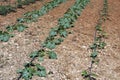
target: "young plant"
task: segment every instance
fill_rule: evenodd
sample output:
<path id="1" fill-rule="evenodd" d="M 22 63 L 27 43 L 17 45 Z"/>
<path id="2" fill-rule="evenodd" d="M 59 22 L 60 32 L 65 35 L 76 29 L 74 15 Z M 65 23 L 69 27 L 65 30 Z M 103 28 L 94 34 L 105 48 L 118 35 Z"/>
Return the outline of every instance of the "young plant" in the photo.
<path id="1" fill-rule="evenodd" d="M 10 26 L 10 25 L 6 27 L 7 31 L 9 32 L 13 32 L 14 30 L 18 30 L 18 32 L 22 32 L 28 27 L 23 24 L 19 23 L 17 24 L 15 24 Z"/>
<path id="2" fill-rule="evenodd" d="M 103 10 L 101 12 L 100 17 L 96 26 L 95 25 L 95 30 L 94 41 L 92 45 L 90 47 L 91 51 L 92 51 L 90 56 L 91 58 L 91 63 L 89 69 L 87 70 L 82 71 L 81 76 L 82 74 L 83 78 L 85 78 L 87 80 L 96 80 L 96 74 L 92 72 L 93 66 L 95 63 L 98 63 L 98 55 L 100 52 L 99 51 L 105 48 L 106 44 L 103 39 L 105 38 L 105 33 L 102 28 L 103 21 L 104 22 L 105 22 L 107 18 L 108 12 L 107 13 L 108 9 L 108 5 L 107 0 L 104 0 Z"/>
<path id="3" fill-rule="evenodd" d="M 50 34 L 46 39 L 43 45 L 43 47 L 46 47 L 50 49 L 54 49 L 56 46 L 57 45 L 61 43 L 62 41 L 63 43 L 64 38 L 68 36 L 69 32 L 68 33 L 67 29 L 73 27 L 73 23 L 77 20 L 78 16 L 80 16 L 80 15 L 82 11 L 85 7 L 89 1 L 90 0 L 76 0 L 75 4 L 69 9 L 67 11 L 64 15 L 63 17 L 58 20 L 58 25 L 54 28 L 51 29 Z"/>
<path id="4" fill-rule="evenodd" d="M 22 4 L 23 6 L 22 1 L 23 0 L 17 0 L 17 6 L 18 8 L 22 8 Z"/>
<path id="5" fill-rule="evenodd" d="M 33 10 L 35 11 L 25 13 L 22 18 L 18 18 L 18 20 L 17 21 L 22 23 L 25 22 L 32 22 L 38 20 L 36 19 L 50 11 L 51 10 L 56 7 L 60 4 L 66 1 L 67 0 L 54 0 L 50 2 L 49 2 L 43 6 L 42 7 L 40 10 Z M 28 2 L 27 0 L 26 4 Z"/>
<path id="6" fill-rule="evenodd" d="M 0 41 L 6 42 L 11 38 L 9 37 L 13 37 L 13 35 L 8 33 L 9 32 L 3 31 L 5 32 L 1 31 L 0 32 Z"/>
<path id="7" fill-rule="evenodd" d="M 42 49 L 40 49 L 40 50 L 32 52 L 30 55 L 31 61 L 30 62 L 25 64 L 24 66 L 25 68 L 24 69 L 20 69 L 17 71 L 20 75 L 17 80 L 21 80 L 19 79 L 22 78 L 25 80 L 29 80 L 32 79 L 32 76 L 46 77 L 47 73 L 45 67 L 40 65 L 41 64 L 35 63 L 32 62 L 36 59 L 41 62 L 42 61 L 44 61 L 44 57 L 47 56 L 50 58 L 48 59 L 57 59 L 57 56 L 55 52 L 53 51 L 49 51 Z"/>
<path id="8" fill-rule="evenodd" d="M 16 12 L 16 8 L 9 5 L 5 6 L 0 6 L 0 15 L 6 15 L 11 12 Z"/>
<path id="9" fill-rule="evenodd" d="M 18 8 L 22 8 L 24 4 L 25 5 L 29 5 L 31 3 L 35 3 L 37 1 L 42 1 L 40 0 L 16 0 L 17 5 L 15 6 L 8 4 L 10 5 L 4 5 L 2 6 L 1 4 L 0 9 L 0 15 L 6 15 L 11 12 L 16 12 L 17 7 Z M 5 0 L 3 1 L 7 1 L 9 2 L 11 1 Z"/>
<path id="10" fill-rule="evenodd" d="M 6 27 L 7 33 L 10 32 L 14 32 L 12 31 L 16 30 L 20 32 L 22 32 L 27 28 L 29 28 L 23 24 L 22 24 L 24 21 L 25 20 L 29 21 L 27 22 L 31 21 L 35 21 L 36 19 L 37 18 L 43 15 L 45 14 L 44 11 L 45 9 L 46 11 L 46 13 L 50 10 L 54 8 L 60 4 L 66 1 L 67 0 L 54 0 L 50 2 L 49 2 L 45 5 L 39 10 L 38 9 L 39 15 L 38 17 L 38 13 L 37 14 L 36 14 L 36 10 L 34 13 L 34 11 L 30 12 L 27 12 L 24 16 L 24 18 L 19 18 L 17 23 L 13 25 L 9 25 Z M 12 10 L 11 6 L 0 6 L 0 14 L 5 15 L 10 11 Z M 22 0 L 17 0 L 17 1 L 19 5 L 17 6 L 22 7 L 22 2 L 23 4 Z M 36 0 L 25 0 L 27 2 L 32 3 Z M 51 5 L 52 8 L 50 8 Z M 28 17 L 31 16 L 32 15 L 32 17 Z M 5 40 L 0 40 L 3 41 Z M 38 0 L 40 1 L 42 0 Z"/>
<path id="11" fill-rule="evenodd" d="M 67 11 L 64 15 L 65 16 L 61 18 L 57 21 L 59 22 L 57 26 L 57 27 L 51 29 L 51 32 L 50 30 L 49 35 L 44 42 L 42 46 L 42 47 L 43 48 L 38 51 L 32 52 L 30 56 L 30 58 L 32 58 L 30 62 L 27 67 L 25 65 L 25 68 L 19 71 L 20 75 L 18 79 L 19 80 L 21 78 L 26 79 L 24 80 L 28 80 L 32 78 L 32 76 L 36 75 L 36 74 L 41 77 L 45 77 L 47 73 L 46 74 L 45 68 L 41 67 L 43 68 L 43 72 L 41 69 L 40 70 L 37 67 L 36 63 L 34 63 L 32 62 L 36 59 L 38 59 L 38 61 L 44 61 L 44 56 L 46 56 L 46 55 L 51 59 L 57 59 L 57 55 L 54 51 L 53 49 L 62 42 L 63 42 L 63 40 L 68 34 L 67 29 L 73 26 L 73 24 L 76 20 L 79 15 L 80 17 L 80 14 L 85 7 L 89 1 L 90 0 L 76 0 L 75 4 L 69 9 Z M 65 23 L 61 20 L 64 20 L 66 23 Z M 25 78 L 24 75 L 27 75 Z M 68 23 L 67 27 L 66 24 L 67 23 Z M 60 2 L 59 0 L 58 2 Z M 39 66 L 41 66 L 40 64 Z M 40 71 L 42 71 L 41 73 Z"/>

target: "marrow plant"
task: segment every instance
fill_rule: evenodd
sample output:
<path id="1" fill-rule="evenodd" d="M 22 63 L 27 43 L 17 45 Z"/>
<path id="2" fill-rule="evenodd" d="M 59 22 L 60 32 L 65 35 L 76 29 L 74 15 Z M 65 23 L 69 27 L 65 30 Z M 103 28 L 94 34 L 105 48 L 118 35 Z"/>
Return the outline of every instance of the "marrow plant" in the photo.
<path id="1" fill-rule="evenodd" d="M 28 5 L 32 3 L 35 3 L 37 1 L 42 1 L 40 0 L 17 0 L 17 8 L 22 8 L 24 4 L 25 5 Z"/>
<path id="2" fill-rule="evenodd" d="M 30 55 L 31 60 L 30 62 L 25 64 L 24 67 L 24 69 L 22 69 L 18 70 L 18 72 L 20 75 L 17 80 L 20 80 L 22 78 L 25 80 L 29 80 L 33 78 L 31 77 L 36 75 L 42 77 L 46 77 L 47 74 L 52 73 L 52 72 L 47 73 L 46 69 L 44 68 L 46 67 L 44 67 L 39 64 L 34 62 L 34 60 L 38 59 L 36 60 L 40 61 L 44 61 L 44 57 L 47 56 L 51 59 L 57 59 L 57 55 L 55 51 L 53 49 L 62 42 L 63 42 L 63 39 L 70 33 L 67 30 L 68 28 L 73 27 L 73 24 L 77 19 L 80 15 L 82 11 L 85 7 L 88 4 L 89 0 L 76 0 L 76 1 L 73 6 L 70 7 L 72 8 L 69 8 L 62 18 L 61 17 L 58 21 L 58 25 L 56 27 L 52 28 L 50 32 L 49 31 L 49 35 L 43 43 L 40 50 L 32 52 Z"/>
<path id="3" fill-rule="evenodd" d="M 18 18 L 18 22 L 22 23 L 27 22 L 32 22 L 37 20 L 37 17 L 38 19 L 41 15 L 42 16 L 51 10 L 56 7 L 60 4 L 66 1 L 67 0 L 54 0 L 50 2 L 49 2 L 43 6 L 42 7 L 40 10 L 33 10 L 35 11 L 25 13 L 22 18 Z"/>
<path id="4" fill-rule="evenodd" d="M 96 76 L 98 76 L 96 74 L 92 72 L 93 66 L 96 62 L 97 64 L 99 60 L 98 59 L 98 54 L 99 54 L 101 50 L 105 48 L 106 44 L 104 40 L 106 36 L 106 35 L 102 28 L 102 24 L 106 21 L 108 14 L 108 5 L 107 0 L 104 0 L 104 3 L 103 8 L 100 14 L 100 17 L 96 26 L 95 27 L 94 42 L 93 42 L 91 46 L 90 44 L 91 53 L 90 58 L 91 56 L 91 63 L 89 68 L 88 69 L 88 70 L 81 71 L 83 72 L 81 73 L 84 79 L 89 80 L 96 80 Z"/>
<path id="5" fill-rule="evenodd" d="M 11 38 L 9 37 L 13 37 L 13 35 L 8 33 L 9 32 L 3 31 L 5 32 L 1 31 L 0 32 L 0 41 L 6 42 Z"/>
<path id="6" fill-rule="evenodd" d="M 31 3 L 35 3 L 37 1 L 43 1 L 41 0 L 16 0 L 17 5 L 16 6 L 10 5 L 12 4 L 6 5 L 1 5 L 0 8 L 0 15 L 6 15 L 11 12 L 16 12 L 17 7 L 18 8 L 22 8 L 24 4 L 25 5 L 29 5 Z M 4 0 L 6 1 L 8 0 Z"/>
<path id="7" fill-rule="evenodd" d="M 86 5 L 89 1 L 90 0 L 76 0 L 75 4 L 69 9 L 67 11 L 64 15 L 63 17 L 58 20 L 58 25 L 56 27 L 52 28 L 50 32 L 49 31 L 49 36 L 48 36 L 43 44 L 43 46 L 49 48 L 50 49 L 54 49 L 56 46 L 57 45 L 61 43 L 62 41 L 63 43 L 64 38 L 68 36 L 69 32 L 68 33 L 67 29 L 73 27 L 74 23 L 80 15 L 82 11 L 85 7 Z"/>

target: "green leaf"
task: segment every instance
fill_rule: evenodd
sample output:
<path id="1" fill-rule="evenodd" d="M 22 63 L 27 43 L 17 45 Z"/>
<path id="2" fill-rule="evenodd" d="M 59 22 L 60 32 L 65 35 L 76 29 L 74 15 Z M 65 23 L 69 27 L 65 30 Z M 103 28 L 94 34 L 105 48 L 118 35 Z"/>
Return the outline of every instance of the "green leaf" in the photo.
<path id="1" fill-rule="evenodd" d="M 90 45 L 90 49 L 96 49 L 97 48 L 97 44 L 96 43 L 92 43 L 94 44 Z"/>
<path id="2" fill-rule="evenodd" d="M 17 24 L 16 26 L 18 31 L 21 32 L 22 32 L 26 29 L 24 28 L 28 28 L 24 25 L 22 24 Z"/>
<path id="3" fill-rule="evenodd" d="M 6 33 L 3 37 L 3 40 L 1 41 L 7 42 L 9 40 L 10 36 L 7 34 Z"/>
<path id="4" fill-rule="evenodd" d="M 24 80 L 28 80 L 33 77 L 32 76 L 27 70 L 24 70 L 22 76 L 22 78 L 26 79 Z"/>
<path id="5" fill-rule="evenodd" d="M 25 63 L 24 66 L 25 68 L 30 67 L 36 66 L 34 65 L 36 64 L 29 62 L 27 63 Z"/>
<path id="6" fill-rule="evenodd" d="M 47 73 L 46 74 L 46 70 L 41 70 L 43 71 L 36 71 L 35 75 L 37 75 L 41 77 L 46 77 Z"/>
<path id="7" fill-rule="evenodd" d="M 12 32 L 15 30 L 18 30 L 20 32 L 24 31 L 26 27 L 27 28 L 28 27 L 22 24 L 18 23 L 19 24 L 16 24 L 9 26 L 6 27 L 7 31 Z"/>
<path id="8" fill-rule="evenodd" d="M 50 49 L 54 49 L 56 46 L 54 42 L 47 42 L 46 44 L 45 42 L 45 47 L 49 48 Z"/>
<path id="9" fill-rule="evenodd" d="M 84 71 L 82 71 L 81 75 L 84 77 L 88 77 L 89 74 L 88 73 L 85 69 Z"/>
<path id="10" fill-rule="evenodd" d="M 17 6 L 18 8 L 22 8 L 22 0 L 17 0 Z"/>
<path id="11" fill-rule="evenodd" d="M 42 51 L 40 52 L 39 53 L 39 57 L 44 57 L 46 53 L 44 52 L 46 51 Z"/>
<path id="12" fill-rule="evenodd" d="M 45 60 L 44 59 L 43 57 L 39 57 L 38 59 L 40 62 Z"/>
<path id="13" fill-rule="evenodd" d="M 67 31 L 65 30 L 61 30 L 59 31 L 60 35 L 60 36 L 65 37 L 68 35 Z"/>
<path id="14" fill-rule="evenodd" d="M 107 45 L 106 44 L 105 42 L 100 42 L 98 46 L 99 49 L 105 49 L 103 48 Z"/>
<path id="15" fill-rule="evenodd" d="M 23 69 L 19 69 L 18 71 L 17 69 L 17 73 L 22 73 L 23 71 Z"/>
<path id="16" fill-rule="evenodd" d="M 51 30 L 49 34 L 51 36 L 56 36 L 57 34 L 57 32 L 53 30 Z"/>
<path id="17" fill-rule="evenodd" d="M 90 57 L 92 57 L 94 59 L 97 57 L 98 53 L 99 52 L 96 51 L 92 52 L 92 53 Z"/>
<path id="18" fill-rule="evenodd" d="M 15 12 L 16 10 L 14 9 L 16 8 L 10 5 L 1 5 L 0 8 L 0 15 L 6 15 L 11 12 Z"/>
<path id="19" fill-rule="evenodd" d="M 57 54 L 53 51 L 49 51 L 48 54 L 50 59 L 57 59 Z"/>
<path id="20" fill-rule="evenodd" d="M 24 21 L 24 19 L 23 18 L 19 18 L 16 20 L 20 23 L 23 23 Z"/>
<path id="21" fill-rule="evenodd" d="M 58 0 L 60 1 L 56 0 L 54 0 L 52 1 L 47 3 L 40 8 L 42 9 L 31 11 L 33 12 L 28 12 L 24 14 L 23 19 L 25 20 L 20 20 L 18 21 L 23 23 L 24 22 L 29 22 L 36 21 L 38 17 L 39 17 L 45 14 L 55 7 L 62 3 L 66 1 L 67 0 Z M 35 0 L 24 0 L 26 1 L 22 1 L 22 4 L 27 5 L 30 3 L 34 3 Z M 18 2 L 20 2 L 20 6 L 21 8 L 21 1 Z"/>
<path id="22" fill-rule="evenodd" d="M 102 31 L 101 25 L 97 25 L 96 28 L 97 31 Z"/>
<path id="23" fill-rule="evenodd" d="M 36 64 L 37 70 L 41 70 L 39 71 L 45 70 L 45 67 L 41 66 L 40 64 Z"/>
<path id="24" fill-rule="evenodd" d="M 10 25 L 6 27 L 7 31 L 9 32 L 13 32 L 15 28 L 13 24 L 13 26 L 10 26 Z"/>
<path id="25" fill-rule="evenodd" d="M 22 78 L 26 80 L 30 80 L 35 72 L 36 71 L 32 68 L 30 67 L 26 67 L 28 68 L 23 69 L 22 74 Z"/>
<path id="26" fill-rule="evenodd" d="M 2 32 L 1 30 L 0 35 L 0 41 L 6 42 L 10 39 L 11 35 L 9 33 L 5 32 Z"/>
<path id="27" fill-rule="evenodd" d="M 30 54 L 30 58 L 33 58 L 38 57 L 38 53 L 40 52 L 37 51 L 35 51 Z"/>
<path id="28" fill-rule="evenodd" d="M 59 39 L 54 39 L 54 41 L 53 42 L 57 45 L 61 43 L 62 41 L 63 43 L 63 38 L 57 38 Z"/>

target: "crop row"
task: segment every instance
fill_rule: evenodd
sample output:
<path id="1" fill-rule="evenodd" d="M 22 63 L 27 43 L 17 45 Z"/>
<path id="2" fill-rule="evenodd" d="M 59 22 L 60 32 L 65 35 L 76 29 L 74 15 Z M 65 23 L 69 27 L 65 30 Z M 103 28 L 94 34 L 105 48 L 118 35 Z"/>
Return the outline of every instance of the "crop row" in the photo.
<path id="1" fill-rule="evenodd" d="M 17 0 L 17 8 L 21 8 L 25 5 L 30 5 L 28 4 L 35 3 L 37 1 L 43 1 L 41 0 Z"/>
<path id="2" fill-rule="evenodd" d="M 35 10 L 31 12 L 28 12 L 23 15 L 23 17 L 18 19 L 18 22 L 22 23 L 27 22 L 32 22 L 38 20 L 36 19 L 43 15 L 47 13 L 51 10 L 56 7 L 60 4 L 66 1 L 67 0 L 54 0 L 50 2 L 49 2 L 46 4 L 41 8 L 39 9 L 41 10 Z"/>
<path id="3" fill-rule="evenodd" d="M 18 23 L 13 25 L 8 25 L 6 28 L 7 31 L 0 31 L 0 41 L 5 42 L 7 42 L 11 37 L 15 37 L 13 36 L 15 35 L 10 33 L 13 32 L 15 30 L 16 30 L 20 32 L 24 31 L 25 29 L 26 27 L 27 29 L 27 26 L 23 24 Z"/>
<path id="4" fill-rule="evenodd" d="M 31 22 L 35 20 L 36 19 L 37 21 L 37 18 L 45 14 L 49 11 L 56 7 L 60 4 L 66 1 L 67 0 L 53 0 L 53 1 L 46 3 L 40 10 L 36 10 L 31 12 L 28 12 L 24 14 L 23 18 L 21 18 L 17 19 L 17 23 L 16 23 L 12 25 L 8 25 L 6 28 L 7 31 L 2 32 L 4 31 L 0 31 L 1 32 L 0 35 L 0 41 L 6 42 L 12 37 L 14 36 L 10 36 L 12 35 L 8 33 L 15 31 L 13 30 L 18 30 L 20 32 L 24 31 L 27 27 L 27 26 L 22 23 L 25 22 L 30 22 L 31 20 Z M 27 18 L 30 17 L 31 16 L 31 18 Z M 38 13 L 35 13 L 36 12 Z"/>
<path id="5" fill-rule="evenodd" d="M 52 72 L 47 73 L 45 67 L 41 66 L 38 61 L 38 63 L 33 62 L 35 61 L 33 60 L 44 61 L 44 57 L 47 56 L 51 59 L 57 59 L 57 56 L 56 51 L 55 53 L 53 49 L 57 46 L 56 45 L 60 44 L 69 33 L 67 30 L 69 28 L 74 26 L 74 23 L 80 15 L 82 11 L 85 7 L 89 1 L 90 0 L 76 0 L 75 4 L 69 8 L 62 18 L 61 17 L 58 21 L 58 25 L 56 27 L 52 28 L 48 36 L 44 42 L 43 43 L 40 50 L 32 52 L 30 55 L 31 60 L 30 62 L 25 64 L 24 67 L 24 69 L 21 69 L 17 72 L 21 74 L 20 75 L 18 79 L 19 80 L 21 78 L 26 79 L 24 80 L 29 80 L 33 78 L 31 77 L 36 75 L 42 77 L 46 77 L 46 75 L 51 73 Z"/>
<path id="6" fill-rule="evenodd" d="M 90 58 L 91 56 L 91 63 L 89 68 L 87 69 L 89 70 L 84 70 L 82 73 L 82 75 L 85 79 L 90 80 L 96 80 L 96 76 L 98 75 L 92 72 L 93 66 L 94 64 L 98 63 L 99 59 L 98 60 L 98 55 L 101 51 L 101 50 L 105 48 L 106 44 L 104 40 L 106 38 L 106 34 L 102 28 L 103 23 L 107 20 L 108 14 L 108 4 L 107 0 L 104 0 L 104 3 L 103 8 L 100 14 L 100 17 L 96 26 L 95 27 L 94 40 L 92 44 L 91 46 L 90 44 L 91 53 Z"/>
<path id="7" fill-rule="evenodd" d="M 16 12 L 16 8 L 11 6 L 12 5 L 6 5 L 4 6 L 0 6 L 0 15 L 6 15 L 11 12 Z"/>
<path id="8" fill-rule="evenodd" d="M 50 32 L 48 37 L 46 39 L 43 45 L 45 47 L 50 48 L 48 49 L 53 49 L 57 46 L 56 45 L 60 44 L 63 40 L 63 38 L 68 37 L 66 36 L 70 33 L 66 30 L 69 28 L 73 27 L 75 21 L 77 20 L 78 16 L 80 16 L 80 15 L 82 11 L 85 7 L 86 5 L 89 1 L 90 0 L 76 0 L 76 3 L 69 9 L 67 11 L 64 15 L 63 17 L 58 20 L 58 25 L 56 27 L 52 28 Z"/>
<path id="9" fill-rule="evenodd" d="M 9 4 L 7 5 L 1 5 L 0 8 L 0 15 L 6 15 L 11 12 L 16 12 L 16 9 L 19 8 L 23 8 L 23 5 L 28 5 L 32 3 L 35 3 L 37 1 L 42 1 L 40 0 L 18 0 L 16 1 L 17 5 L 16 3 L 15 6 Z"/>

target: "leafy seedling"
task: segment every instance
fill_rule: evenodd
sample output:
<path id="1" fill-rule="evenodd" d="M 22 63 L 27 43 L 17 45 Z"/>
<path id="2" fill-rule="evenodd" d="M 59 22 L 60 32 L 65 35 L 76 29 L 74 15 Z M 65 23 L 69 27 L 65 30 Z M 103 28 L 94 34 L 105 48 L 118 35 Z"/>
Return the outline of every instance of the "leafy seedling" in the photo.
<path id="1" fill-rule="evenodd" d="M 33 74 L 40 76 L 41 77 L 46 77 L 47 74 L 46 71 L 45 67 L 41 66 L 40 64 L 36 64 L 37 71 Z"/>
<path id="2" fill-rule="evenodd" d="M 49 51 L 48 54 L 49 58 L 52 59 L 57 59 L 57 54 L 53 51 Z"/>
<path id="3" fill-rule="evenodd" d="M 0 31 L 0 41 L 7 42 L 10 38 L 11 37 L 13 36 L 7 32 L 4 32 Z"/>

